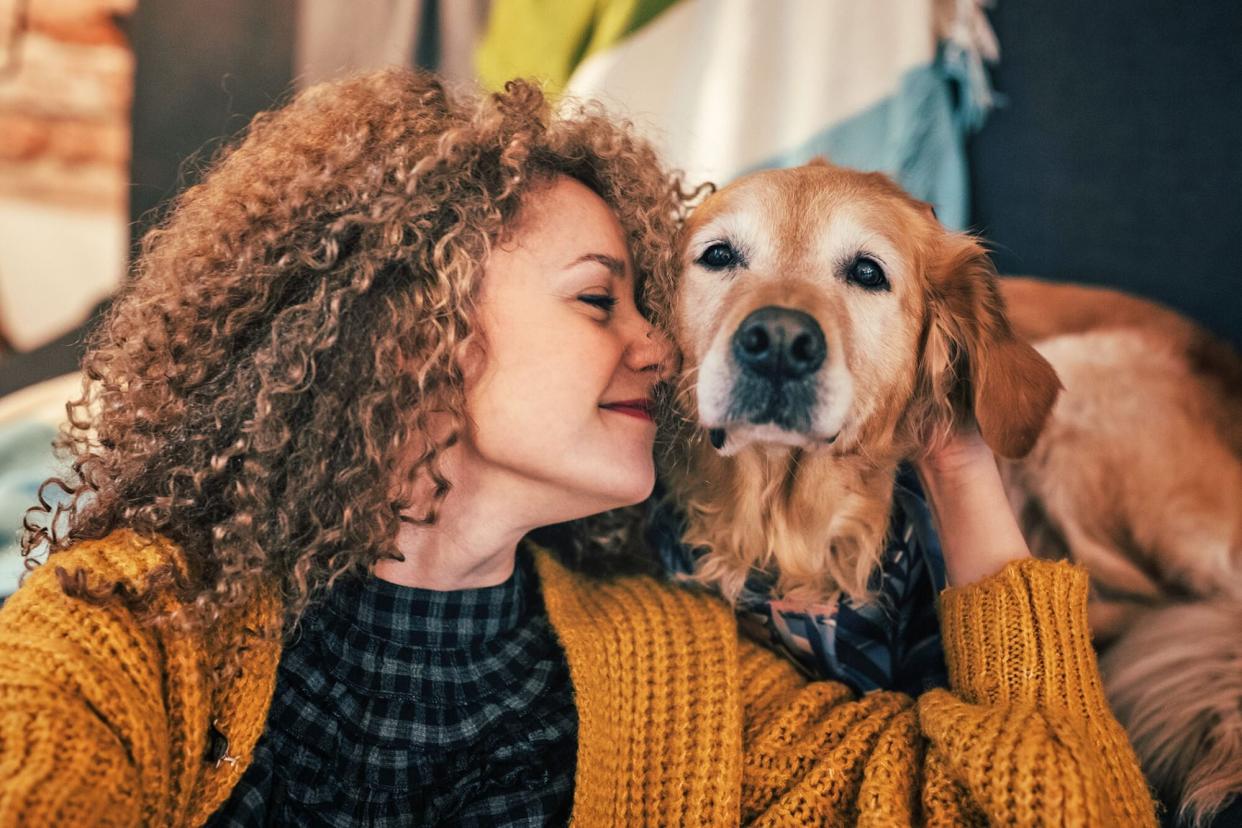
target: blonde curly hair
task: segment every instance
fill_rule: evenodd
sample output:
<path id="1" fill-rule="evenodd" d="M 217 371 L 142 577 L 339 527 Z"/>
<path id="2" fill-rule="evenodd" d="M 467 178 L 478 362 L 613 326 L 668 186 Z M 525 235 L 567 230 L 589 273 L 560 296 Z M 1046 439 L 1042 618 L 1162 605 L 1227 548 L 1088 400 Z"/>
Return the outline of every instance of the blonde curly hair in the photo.
<path id="1" fill-rule="evenodd" d="M 477 333 L 475 304 L 483 262 L 513 224 L 527 193 L 558 175 L 584 182 L 614 209 L 627 236 L 640 282 L 666 283 L 673 268 L 673 239 L 691 197 L 645 141 L 589 103 L 554 112 L 536 84 L 514 80 L 496 95 L 451 94 L 431 74 L 393 69 L 313 88 L 280 109 L 257 116 L 241 140 L 218 159 L 201 182 L 180 195 L 166 219 L 145 237 L 136 272 L 88 343 L 83 396 L 69 405 L 70 423 L 57 445 L 72 461 L 70 480 L 48 480 L 25 521 L 23 552 L 49 555 L 123 527 L 175 541 L 185 554 L 189 571 L 161 574 L 178 588 L 196 623 L 209 623 L 247 600 L 258 577 L 280 585 L 289 626 L 333 580 L 395 555 L 394 541 L 404 514 L 415 509 L 418 522 L 431 523 L 453 483 L 441 474 L 440 458 L 466 425 L 461 357 Z M 89 599 L 143 601 L 119 585 L 89 589 L 81 573 L 58 572 L 66 591 Z M 431 412 L 444 412 L 454 427 L 438 438 L 429 429 Z M 418 480 L 434 482 L 431 503 L 414 503 Z M 61 506 L 45 493 L 48 486 L 67 490 Z"/>

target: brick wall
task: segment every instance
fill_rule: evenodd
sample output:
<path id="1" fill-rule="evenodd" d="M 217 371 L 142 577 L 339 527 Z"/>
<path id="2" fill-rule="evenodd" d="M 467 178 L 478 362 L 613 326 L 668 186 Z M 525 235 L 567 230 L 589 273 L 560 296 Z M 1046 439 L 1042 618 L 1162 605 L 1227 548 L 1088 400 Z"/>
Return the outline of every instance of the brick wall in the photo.
<path id="1" fill-rule="evenodd" d="M 131 107 L 134 61 L 121 24 L 138 0 L 0 0 L 0 335 L 6 348 L 31 350 L 80 323 L 92 307 L 118 285 L 126 267 Z"/>

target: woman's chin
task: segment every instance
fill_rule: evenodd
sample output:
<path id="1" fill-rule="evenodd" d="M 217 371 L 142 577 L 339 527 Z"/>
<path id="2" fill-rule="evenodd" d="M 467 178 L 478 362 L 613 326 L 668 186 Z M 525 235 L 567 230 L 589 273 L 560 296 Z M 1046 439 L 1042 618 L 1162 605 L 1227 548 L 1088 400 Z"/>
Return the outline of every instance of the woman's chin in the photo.
<path id="1" fill-rule="evenodd" d="M 596 512 L 632 506 L 643 502 L 650 496 L 654 488 L 655 480 L 654 469 L 624 477 L 618 475 L 611 480 L 606 481 L 596 478 L 592 487 L 597 493 L 597 501 L 605 505 Z M 602 482 L 613 484 L 601 488 Z"/>

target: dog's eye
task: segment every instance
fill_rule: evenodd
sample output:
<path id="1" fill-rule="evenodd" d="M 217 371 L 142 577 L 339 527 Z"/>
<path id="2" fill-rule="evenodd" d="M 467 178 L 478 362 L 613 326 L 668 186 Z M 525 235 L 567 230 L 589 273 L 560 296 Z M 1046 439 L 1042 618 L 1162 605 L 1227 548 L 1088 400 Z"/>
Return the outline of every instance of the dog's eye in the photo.
<path id="1" fill-rule="evenodd" d="M 878 263 L 868 257 L 859 257 L 848 267 L 847 276 L 849 281 L 870 290 L 888 290 L 889 284 L 883 270 Z"/>
<path id="2" fill-rule="evenodd" d="M 711 270 L 721 270 L 733 267 L 740 263 L 740 257 L 737 251 L 729 244 L 722 242 L 717 242 L 708 247 L 695 262 Z"/>

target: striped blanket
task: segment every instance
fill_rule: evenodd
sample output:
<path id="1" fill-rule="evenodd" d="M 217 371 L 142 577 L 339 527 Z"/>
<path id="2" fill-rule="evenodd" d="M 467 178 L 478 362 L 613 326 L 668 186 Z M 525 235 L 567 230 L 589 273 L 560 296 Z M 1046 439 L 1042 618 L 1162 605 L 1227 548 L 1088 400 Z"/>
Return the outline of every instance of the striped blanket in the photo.
<path id="1" fill-rule="evenodd" d="M 846 166 L 889 173 L 913 195 L 933 203 L 942 222 L 963 229 L 969 217 L 965 134 L 980 123 L 993 102 L 984 63 L 998 58 L 997 46 L 983 11 L 984 0 L 550 0 L 495 0 L 475 62 L 481 78 L 494 87 L 515 76 L 533 76 L 575 97 L 599 99 L 632 119 L 692 181 L 710 180 L 722 185 L 750 170 L 795 165 L 819 155 Z"/>

